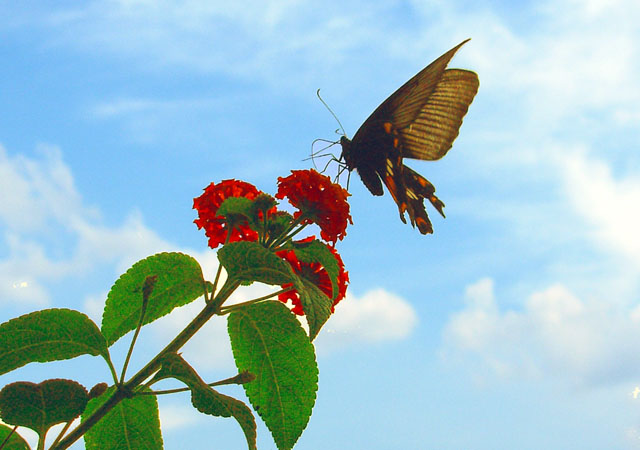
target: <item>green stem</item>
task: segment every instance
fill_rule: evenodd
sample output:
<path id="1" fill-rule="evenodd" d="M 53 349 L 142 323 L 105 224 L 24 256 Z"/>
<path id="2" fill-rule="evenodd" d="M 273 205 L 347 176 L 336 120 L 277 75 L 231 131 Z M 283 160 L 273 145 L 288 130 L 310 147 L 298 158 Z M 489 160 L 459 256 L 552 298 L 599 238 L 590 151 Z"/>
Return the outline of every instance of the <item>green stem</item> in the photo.
<path id="1" fill-rule="evenodd" d="M 224 315 L 229 313 L 237 309 L 256 303 L 263 301 L 289 291 L 293 289 L 293 287 L 289 287 L 291 288 L 281 289 L 275 292 L 261 297 L 244 302 L 235 304 L 220 308 L 220 315 Z"/>
<path id="2" fill-rule="evenodd" d="M 120 402 L 129 396 L 133 390 L 160 369 L 161 361 L 165 354 L 177 352 L 213 315 L 217 314 L 220 306 L 235 290 L 241 283 L 227 280 L 214 300 L 208 304 L 204 308 L 167 346 L 128 381 L 120 386 L 116 386 L 116 390 L 110 398 L 98 408 L 77 427 L 56 445 L 51 447 L 50 450 L 62 450 L 68 448 L 82 436 Z"/>
<path id="3" fill-rule="evenodd" d="M 144 317 L 146 312 L 148 302 L 148 298 L 143 298 L 141 307 L 141 311 L 139 321 L 135 331 L 123 365 L 121 376 L 118 385 L 124 383 L 125 376 L 135 344 L 140 331 L 143 324 Z"/>
<path id="4" fill-rule="evenodd" d="M 107 355 L 108 357 L 106 360 L 108 366 L 115 384 L 119 383 L 118 382 L 117 374 L 116 371 L 115 366 L 114 366 L 112 361 L 111 360 L 109 352 Z"/>
<path id="5" fill-rule="evenodd" d="M 0 444 L 0 450 L 2 449 L 16 431 L 18 427 L 16 424 L 10 432 L 6 437 L 4 441 Z"/>
<path id="6" fill-rule="evenodd" d="M 286 235 L 285 241 L 289 240 L 302 231 L 307 225 L 308 224 L 303 224 L 305 225 L 302 225 L 296 230 L 291 233 L 287 236 Z"/>
<path id="7" fill-rule="evenodd" d="M 296 226 L 300 225 L 302 221 L 307 218 L 303 214 L 292 222 L 286 231 L 282 233 L 281 237 L 273 241 L 269 246 L 270 250 L 276 248 L 285 242 L 289 240 L 294 236 L 304 229 L 308 225 L 306 224 L 302 225 L 296 230 L 292 232 Z"/>
<path id="8" fill-rule="evenodd" d="M 213 286 L 213 290 L 212 295 L 216 295 L 215 294 L 217 287 L 221 274 L 222 268 L 222 264 L 219 263 L 219 264 L 214 282 Z M 207 300 L 206 298 L 205 296 L 205 300 Z"/>
<path id="9" fill-rule="evenodd" d="M 71 425 L 71 423 L 76 419 L 71 419 L 73 420 L 68 421 L 62 429 L 52 444 L 51 447 L 55 446 L 60 440 L 64 435 Z"/>
<path id="10" fill-rule="evenodd" d="M 37 450 L 45 450 L 46 430 L 42 435 L 38 435 L 39 438 L 37 446 Z"/>
<path id="11" fill-rule="evenodd" d="M 190 387 L 185 387 L 183 388 L 178 388 L 165 390 L 161 390 L 150 392 L 141 392 L 136 395 L 161 395 L 177 393 L 183 392 L 190 391 Z M 230 384 L 239 384 L 238 381 L 239 375 L 234 375 L 236 376 L 215 382 L 210 383 L 206 384 L 211 387 Z"/>
<path id="12" fill-rule="evenodd" d="M 213 285 L 213 289 L 212 296 L 215 296 L 216 291 L 221 274 L 222 268 L 222 264 L 219 263 Z M 225 245 L 230 242 L 230 240 L 232 233 L 232 226 L 231 228 L 227 222 L 227 226 L 229 227 L 225 241 Z M 208 304 L 208 299 L 206 295 L 206 287 L 205 289 L 205 300 Z"/>

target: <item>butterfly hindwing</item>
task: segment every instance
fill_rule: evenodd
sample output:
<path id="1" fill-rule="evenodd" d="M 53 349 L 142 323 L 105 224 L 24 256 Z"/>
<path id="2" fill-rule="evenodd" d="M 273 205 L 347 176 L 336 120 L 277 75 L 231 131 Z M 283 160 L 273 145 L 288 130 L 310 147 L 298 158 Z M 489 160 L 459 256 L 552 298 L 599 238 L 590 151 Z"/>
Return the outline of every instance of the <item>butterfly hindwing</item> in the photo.
<path id="1" fill-rule="evenodd" d="M 424 199 L 429 200 L 433 207 L 445 218 L 443 210 L 445 205 L 435 194 L 435 187 L 425 178 L 407 166 L 403 166 L 403 174 L 407 195 L 407 209 L 412 225 L 417 226 L 419 230 L 422 234 L 428 234 L 433 232 L 432 225 L 428 217 L 424 203 Z"/>
<path id="2" fill-rule="evenodd" d="M 435 196 L 435 187 L 425 178 L 402 163 L 401 150 L 401 140 L 397 138 L 393 142 L 395 151 L 385 160 L 384 172 L 377 172 L 378 176 L 382 179 L 393 199 L 397 205 L 401 221 L 406 224 L 405 211 L 409 216 L 412 226 L 417 226 L 421 234 L 428 234 L 433 232 L 432 225 L 428 217 L 424 203 L 426 198 L 444 218 L 444 203 Z M 395 134 L 389 123 L 391 130 L 389 134 L 393 136 Z"/>
<path id="3" fill-rule="evenodd" d="M 414 120 L 410 125 L 399 130 L 399 134 L 403 144 L 403 157 L 424 160 L 436 160 L 442 158 L 452 146 L 453 142 L 458 135 L 463 118 L 478 89 L 479 84 L 477 74 L 469 71 L 456 69 L 449 69 L 444 72 L 440 81 Z"/>

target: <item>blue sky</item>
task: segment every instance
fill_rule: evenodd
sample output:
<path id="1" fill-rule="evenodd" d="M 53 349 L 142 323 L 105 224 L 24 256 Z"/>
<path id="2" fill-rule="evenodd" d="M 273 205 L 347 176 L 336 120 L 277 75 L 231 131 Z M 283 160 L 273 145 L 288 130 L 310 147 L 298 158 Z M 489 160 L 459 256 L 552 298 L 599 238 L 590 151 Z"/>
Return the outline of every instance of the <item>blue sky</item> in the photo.
<path id="1" fill-rule="evenodd" d="M 470 36 L 450 66 L 476 70 L 481 86 L 450 154 L 439 162 L 407 162 L 433 182 L 446 207 L 447 220 L 430 211 L 436 233 L 426 237 L 400 222 L 391 197 L 373 198 L 354 175 L 350 187 L 354 225 L 338 248 L 352 277 L 348 294 L 317 340 L 320 386 L 314 414 L 296 448 L 411 449 L 640 449 L 640 400 L 631 395 L 640 378 L 640 242 L 640 132 L 640 4 L 635 0 L 555 0 L 528 2 L 484 1 L 309 1 L 251 2 L 122 0 L 79 2 L 3 2 L 0 10 L 0 321 L 50 306 L 83 310 L 99 323 L 105 296 L 114 280 L 136 260 L 160 251 L 183 251 L 197 258 L 212 279 L 217 260 L 193 222 L 192 200 L 209 182 L 239 177 L 273 194 L 277 177 L 310 165 L 304 160 L 315 138 L 337 139 L 335 121 L 314 96 L 318 87 L 351 136 L 379 103 L 427 63 Z M 242 448 L 243 437 L 236 422 L 197 415 L 185 397 L 160 399 L 165 448 Z M 234 372 L 222 321 L 207 327 L 183 352 L 206 379 L 217 380 Z M 107 379 L 106 367 L 94 357 L 24 368 L 2 377 L 2 382 L 72 376 L 88 386 Z M 195 314 L 195 304 L 147 328 L 134 363 L 141 364 Z M 264 426 L 258 430 L 260 449 L 276 448 Z M 237 301 L 265 291 L 255 285 L 237 297 Z M 129 339 L 115 345 L 123 353 Z"/>

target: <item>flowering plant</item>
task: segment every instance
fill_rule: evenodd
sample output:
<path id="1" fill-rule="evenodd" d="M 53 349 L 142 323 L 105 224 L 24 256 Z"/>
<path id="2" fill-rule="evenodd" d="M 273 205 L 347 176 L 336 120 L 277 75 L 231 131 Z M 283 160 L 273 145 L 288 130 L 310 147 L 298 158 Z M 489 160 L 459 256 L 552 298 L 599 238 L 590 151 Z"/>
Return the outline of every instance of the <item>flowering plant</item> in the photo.
<path id="1" fill-rule="evenodd" d="M 10 383 L 0 390 L 0 418 L 12 427 L 0 424 L 0 449 L 29 449 L 28 445 L 15 429 L 28 426 L 39 434 L 38 449 L 44 449 L 46 433 L 54 424 L 66 424 L 49 449 L 64 450 L 83 436 L 87 449 L 162 449 L 162 440 L 156 396 L 189 390 L 193 406 L 202 413 L 220 417 L 233 417 L 243 430 L 248 449 L 256 449 L 256 422 L 251 408 L 239 400 L 223 394 L 213 387 L 229 384 L 242 384 L 253 409 L 264 421 L 279 449 L 292 449 L 308 422 L 317 392 L 318 372 L 312 342 L 336 306 L 344 298 L 349 277 L 334 244 L 345 237 L 350 217 L 346 190 L 318 172 L 306 169 L 280 179 L 275 199 L 243 181 L 227 180 L 209 185 L 193 204 L 199 215 L 194 223 L 205 232 L 210 248 L 216 248 L 220 265 L 213 281 L 206 281 L 198 262 L 183 253 L 160 253 L 137 262 L 115 282 L 107 297 L 100 328 L 83 313 L 67 309 L 49 309 L 30 313 L 0 324 L 0 375 L 31 363 L 68 359 L 87 354 L 104 358 L 113 382 L 98 384 L 89 390 L 74 380 L 50 379 L 37 384 L 24 381 Z M 177 352 L 213 316 L 227 316 L 229 336 L 238 373 L 222 381 L 208 382 L 202 379 L 193 367 Z M 128 363 L 142 327 L 199 298 L 204 299 L 200 313 L 162 350 L 132 377 L 126 377 Z M 242 303 L 228 304 L 229 297 L 240 287 L 256 282 L 281 287 L 272 294 Z M 121 372 L 115 368 L 108 348 L 132 330 L 132 339 Z M 162 391 L 154 389 L 156 382 L 173 378 L 186 387 Z M 312 236 L 294 240 L 310 223 L 320 227 L 320 240 Z M 276 199 L 286 199 L 297 210 L 292 214 L 279 210 Z M 308 334 L 294 315 L 305 316 Z M 71 430 L 72 423 L 80 416 L 80 422 Z M 223 269 L 227 272 L 225 282 L 221 282 Z"/>

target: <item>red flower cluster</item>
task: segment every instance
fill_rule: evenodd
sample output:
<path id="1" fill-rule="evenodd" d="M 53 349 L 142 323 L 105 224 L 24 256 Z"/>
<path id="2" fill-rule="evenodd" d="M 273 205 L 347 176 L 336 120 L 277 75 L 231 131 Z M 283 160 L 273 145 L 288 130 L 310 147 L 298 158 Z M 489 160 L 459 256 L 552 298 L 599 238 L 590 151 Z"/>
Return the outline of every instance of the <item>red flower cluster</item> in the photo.
<path id="1" fill-rule="evenodd" d="M 321 228 L 321 236 L 325 241 L 334 243 L 346 235 L 347 222 L 352 223 L 349 211 L 349 205 L 346 200 L 350 194 L 338 184 L 332 183 L 330 178 L 313 170 L 292 171 L 291 176 L 278 178 L 278 191 L 275 197 L 279 199 L 286 197 L 293 206 L 300 210 L 294 214 L 295 218 L 303 217 L 302 224 L 315 223 Z"/>
<path id="2" fill-rule="evenodd" d="M 194 222 L 200 229 L 204 228 L 206 236 L 209 238 L 208 243 L 209 247 L 214 248 L 226 242 L 228 233 L 228 227 L 226 219 L 222 216 L 217 216 L 217 211 L 225 199 L 232 197 L 244 197 L 250 199 L 255 199 L 261 192 L 254 186 L 248 183 L 237 180 L 231 179 L 229 180 L 224 180 L 217 184 L 211 183 L 200 197 L 194 198 L 193 208 L 198 211 L 198 218 Z M 256 241 L 258 238 L 258 232 L 250 229 L 248 224 L 234 224 L 229 241 L 229 242 L 242 241 Z"/>
<path id="3" fill-rule="evenodd" d="M 323 266 L 316 262 L 310 263 L 299 261 L 293 250 L 283 250 L 276 253 L 289 263 L 296 274 L 310 281 L 318 287 L 327 297 L 332 298 L 333 294 L 332 284 L 329 275 Z M 345 269 L 344 264 L 340 256 L 334 248 L 330 247 L 329 248 L 338 262 L 339 272 L 337 281 L 338 285 L 338 294 L 333 301 L 331 308 L 333 314 L 335 305 L 345 297 L 347 285 L 349 281 L 348 273 Z M 293 305 L 292 312 L 298 315 L 304 315 L 303 307 L 298 292 L 293 289 L 278 295 L 279 300 L 286 303 L 290 300 Z M 293 287 L 291 283 L 281 286 L 285 288 Z M 312 240 L 313 237 L 304 240 Z"/>
<path id="4" fill-rule="evenodd" d="M 316 223 L 320 228 L 322 237 L 324 241 L 334 244 L 345 236 L 347 224 L 352 223 L 346 198 L 350 195 L 340 185 L 332 183 L 329 177 L 320 174 L 313 170 L 292 171 L 290 176 L 278 179 L 278 191 L 275 197 L 281 199 L 287 197 L 290 203 L 299 210 L 293 217 L 285 213 L 277 211 L 274 205 L 275 201 L 261 192 L 254 186 L 246 182 L 235 180 L 225 180 L 217 184 L 211 183 L 200 197 L 195 198 L 193 206 L 198 212 L 198 218 L 194 222 L 199 229 L 204 228 L 211 249 L 231 241 L 256 241 L 260 238 L 262 243 L 268 247 L 272 244 L 276 249 L 276 254 L 290 264 L 294 272 L 301 277 L 312 282 L 329 298 L 333 298 L 333 289 L 330 276 L 319 262 L 304 262 L 299 260 L 293 250 L 277 250 L 283 243 L 288 242 L 305 224 Z M 223 202 L 229 197 L 242 197 L 256 201 L 252 204 L 257 208 L 258 217 L 266 219 L 260 235 L 257 230 L 251 229 L 244 215 L 238 214 L 217 215 L 218 211 Z M 338 302 L 344 298 L 349 279 L 342 260 L 334 247 L 327 246 L 337 260 L 339 271 L 337 282 L 338 293 L 332 304 L 331 311 Z M 291 301 L 293 305 L 293 312 L 299 315 L 304 315 L 299 293 L 293 289 L 279 295 L 279 300 L 285 303 Z M 312 236 L 297 243 L 314 241 L 316 237 Z M 293 287 L 291 284 L 284 284 L 283 288 Z"/>

